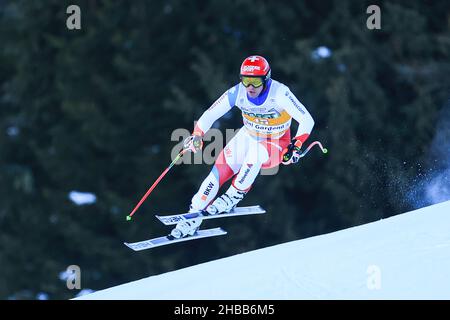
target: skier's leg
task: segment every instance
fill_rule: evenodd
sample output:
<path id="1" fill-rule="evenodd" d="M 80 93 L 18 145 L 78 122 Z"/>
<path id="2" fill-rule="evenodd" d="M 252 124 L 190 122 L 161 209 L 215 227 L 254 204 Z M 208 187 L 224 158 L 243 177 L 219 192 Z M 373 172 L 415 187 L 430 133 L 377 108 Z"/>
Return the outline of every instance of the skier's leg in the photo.
<path id="1" fill-rule="evenodd" d="M 235 177 L 232 182 L 232 186 L 237 189 L 243 191 L 248 191 L 252 185 L 259 173 L 262 166 L 269 158 L 268 152 L 264 146 L 260 144 L 256 143 L 251 143 L 246 156 L 244 160 L 243 164 L 238 173 Z"/>
<path id="2" fill-rule="evenodd" d="M 196 211 L 203 210 L 209 205 L 216 196 L 220 187 L 227 181 L 235 175 L 239 170 L 246 153 L 245 132 L 245 130 L 240 130 L 229 142 L 221 152 L 215 162 L 215 164 L 210 173 L 202 183 L 197 193 L 193 197 L 191 201 L 190 211 L 192 212 Z"/>
<path id="3" fill-rule="evenodd" d="M 240 130 L 221 152 L 218 157 L 213 168 L 201 185 L 198 191 L 192 198 L 189 211 L 192 212 L 203 210 L 209 205 L 216 196 L 220 186 L 236 174 L 239 169 L 238 162 L 241 162 L 245 154 L 245 144 L 242 143 L 243 136 Z M 172 237 L 179 238 L 189 235 L 193 235 L 198 229 L 203 220 L 200 218 L 198 219 L 192 219 L 178 223 L 171 233 Z"/>
<path id="4" fill-rule="evenodd" d="M 206 209 L 210 214 L 214 214 L 231 211 L 243 198 L 250 189 L 253 183 L 258 175 L 263 164 L 269 160 L 269 155 L 265 146 L 253 138 L 247 135 L 246 139 L 247 151 L 239 171 L 233 180 L 231 185 L 224 195 L 218 198 Z"/>
<path id="5" fill-rule="evenodd" d="M 269 156 L 269 160 L 263 164 L 262 169 L 269 169 L 277 166 L 281 164 L 283 150 L 288 146 L 291 141 L 290 131 L 287 131 L 283 136 L 277 139 L 265 139 L 259 142 L 267 149 Z"/>
<path id="6" fill-rule="evenodd" d="M 202 183 L 197 193 L 192 197 L 190 208 L 190 212 L 193 212 L 203 210 L 216 196 L 219 189 L 221 185 L 232 177 L 234 173 L 229 166 L 225 163 L 216 163 L 210 173 Z M 218 159 L 223 158 L 223 151 L 222 151 Z"/>

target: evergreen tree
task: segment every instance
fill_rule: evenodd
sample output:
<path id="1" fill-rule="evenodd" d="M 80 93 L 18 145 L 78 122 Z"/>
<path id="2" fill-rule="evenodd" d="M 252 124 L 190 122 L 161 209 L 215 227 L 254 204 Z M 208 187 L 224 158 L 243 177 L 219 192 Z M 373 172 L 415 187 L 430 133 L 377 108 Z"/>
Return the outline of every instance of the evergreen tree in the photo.
<path id="1" fill-rule="evenodd" d="M 82 272 L 82 288 L 101 289 L 125 282 L 270 245 L 316 235 L 372 221 L 411 209 L 411 204 L 405 201 L 410 186 L 423 169 L 418 164 L 434 165 L 428 156 L 438 120 L 448 99 L 450 79 L 449 3 L 444 1 L 385 1 L 381 3 L 381 30 L 369 30 L 366 26 L 368 1 L 297 1 L 291 4 L 267 1 L 251 2 L 241 0 L 205 2 L 195 1 L 77 1 L 82 13 L 80 30 L 67 30 L 66 25 L 68 1 L 50 0 L 43 2 L 18 0 L 0 2 L 0 155 L 0 266 L 0 298 L 35 299 L 39 292 L 48 293 L 51 299 L 71 299 L 78 291 L 69 291 L 60 275 L 71 264 L 79 265 Z M 321 140 L 330 152 L 325 156 L 315 149 L 296 166 L 281 167 L 276 175 L 259 177 L 243 204 L 261 204 L 269 211 L 268 215 L 220 221 L 231 236 L 138 254 L 130 252 L 121 242 L 140 240 L 168 232 L 153 217 L 154 212 L 183 212 L 212 165 L 181 165 L 173 168 L 138 211 L 133 222 L 127 223 L 124 218 L 168 164 L 182 137 L 173 134 L 178 128 L 187 134 L 201 114 L 226 90 L 237 83 L 240 62 L 251 54 L 264 55 L 271 64 L 273 78 L 286 84 L 314 116 L 316 124 L 309 141 Z M 237 108 L 214 125 L 222 131 L 242 127 L 242 118 Z M 92 192 L 98 199 L 93 205 L 77 206 L 69 198 L 70 191 Z"/>

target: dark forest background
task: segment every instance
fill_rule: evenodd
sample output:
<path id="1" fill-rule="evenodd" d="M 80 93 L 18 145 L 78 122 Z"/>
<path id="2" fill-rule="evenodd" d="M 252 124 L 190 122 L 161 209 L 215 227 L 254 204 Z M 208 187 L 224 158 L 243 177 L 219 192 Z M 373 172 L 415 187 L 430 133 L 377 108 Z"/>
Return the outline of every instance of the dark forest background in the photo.
<path id="1" fill-rule="evenodd" d="M 420 187 L 437 172 L 448 168 L 450 134 L 442 119 L 449 114 L 450 80 L 450 1 L 352 1 L 332 0 L 310 1 L 183 1 L 179 0 L 123 1 L 0 0 L 0 299 L 66 299 L 74 297 L 81 290 L 69 290 L 60 275 L 70 265 L 81 266 L 81 288 L 98 290 L 153 275 L 285 242 L 318 235 L 378 220 L 432 203 Z M 296 166 L 282 166 L 276 176 L 260 176 L 241 205 L 260 204 L 269 211 L 266 215 L 207 221 L 203 227 L 221 226 L 229 232 L 227 236 L 136 252 L 124 246 L 123 241 L 133 242 L 166 234 L 170 229 L 160 224 L 153 216 L 156 212 L 173 213 L 187 210 L 192 196 L 211 169 L 211 165 L 176 165 L 166 176 L 136 214 L 132 223 L 124 219 L 150 186 L 170 162 L 172 149 L 180 142 L 171 140 L 172 131 L 181 128 L 191 131 L 195 121 L 225 90 L 238 83 L 239 68 L 243 59 L 252 54 L 264 55 L 271 64 L 273 78 L 286 84 L 308 109 L 317 123 L 308 142 L 319 140 L 330 150 L 326 156 L 314 149 Z M 81 30 L 68 30 L 66 7 L 76 3 L 81 9 Z M 381 9 L 381 30 L 368 30 L 366 7 L 376 3 Z M 68 196 L 73 190 L 94 193 L 98 200 L 92 205 L 75 205 Z M 231 115 L 215 123 L 220 130 L 239 128 L 243 123 L 236 107 Z M 318 55 L 320 46 L 329 48 L 331 55 Z"/>

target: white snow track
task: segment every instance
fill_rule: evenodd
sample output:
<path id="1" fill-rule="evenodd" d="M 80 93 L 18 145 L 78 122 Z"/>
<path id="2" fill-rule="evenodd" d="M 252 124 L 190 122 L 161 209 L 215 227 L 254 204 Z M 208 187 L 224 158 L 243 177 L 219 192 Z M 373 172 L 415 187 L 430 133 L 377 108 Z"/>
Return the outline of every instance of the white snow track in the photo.
<path id="1" fill-rule="evenodd" d="M 168 299 L 175 300 L 226 299 L 417 299 L 450 299 L 450 201 L 442 203 L 371 223 L 328 234 L 282 244 L 146 278 L 83 296 L 78 299 Z M 184 244 L 178 244 L 181 251 Z"/>

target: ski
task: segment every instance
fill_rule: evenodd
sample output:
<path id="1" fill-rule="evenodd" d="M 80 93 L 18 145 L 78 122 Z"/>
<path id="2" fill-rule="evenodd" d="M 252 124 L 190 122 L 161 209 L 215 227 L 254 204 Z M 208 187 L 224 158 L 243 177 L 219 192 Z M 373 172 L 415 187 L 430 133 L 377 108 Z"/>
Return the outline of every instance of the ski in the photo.
<path id="1" fill-rule="evenodd" d="M 131 243 L 124 242 L 125 245 L 135 251 L 139 251 L 153 248 L 170 244 L 192 240 L 216 236 L 223 235 L 227 234 L 227 232 L 219 227 L 217 228 L 199 230 L 193 235 L 178 239 L 169 237 L 170 236 L 164 236 L 152 239 Z"/>
<path id="2" fill-rule="evenodd" d="M 258 214 L 262 214 L 267 213 L 265 209 L 258 205 L 254 206 L 240 207 L 235 208 L 228 213 L 223 213 L 215 215 L 209 215 L 206 211 L 202 211 L 193 213 L 186 213 L 171 215 L 154 215 L 165 225 L 174 225 L 183 220 L 187 220 L 199 217 L 202 217 L 202 219 L 210 219 L 236 216 Z"/>

